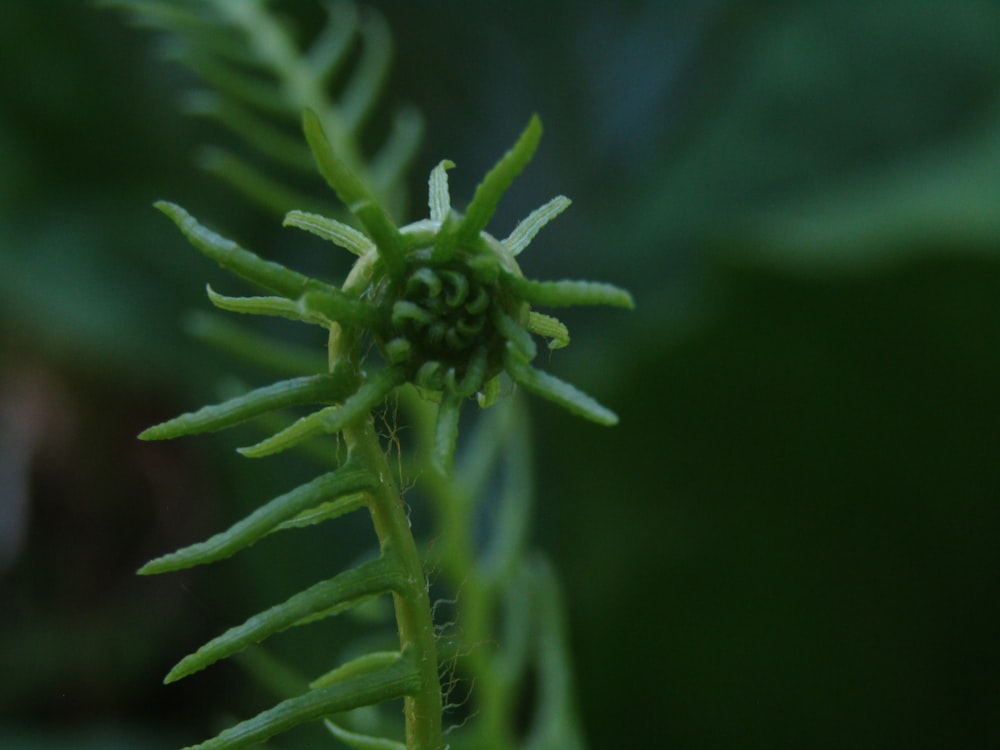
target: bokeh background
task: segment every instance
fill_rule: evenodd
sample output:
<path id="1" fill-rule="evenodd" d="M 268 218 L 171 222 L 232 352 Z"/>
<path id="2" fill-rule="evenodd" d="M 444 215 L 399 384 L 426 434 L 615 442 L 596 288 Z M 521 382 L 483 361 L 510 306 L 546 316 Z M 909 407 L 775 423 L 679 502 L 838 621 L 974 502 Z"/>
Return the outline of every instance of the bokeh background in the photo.
<path id="1" fill-rule="evenodd" d="M 492 226 L 505 228 L 556 192 L 572 196 L 575 206 L 534 243 L 524 265 L 533 277 L 600 277 L 632 289 L 636 312 L 597 311 L 569 317 L 575 343 L 548 365 L 619 411 L 623 422 L 611 432 L 580 423 L 545 405 L 537 405 L 538 543 L 551 553 L 567 585 L 581 711 L 592 748 L 1000 748 L 1000 543 L 1000 4 L 986 0 L 942 2 L 472 2 L 376 2 L 396 34 L 397 61 L 386 98 L 419 106 L 429 130 L 413 175 L 413 205 L 421 209 L 426 171 L 446 155 L 454 160 L 453 195 L 466 195 L 535 110 L 547 128 L 537 159 L 508 196 Z M 200 573 L 149 580 L 132 575 L 146 558 L 206 535 L 306 475 L 308 467 L 236 461 L 231 437 L 142 445 L 134 437 L 144 426 L 213 398 L 227 373 L 264 381 L 184 334 L 185 312 L 205 307 L 203 283 L 224 278 L 186 246 L 150 203 L 169 197 L 260 250 L 283 246 L 289 235 L 196 168 L 199 146 L 226 136 L 179 110 L 191 76 L 162 59 L 162 44 L 115 13 L 75 0 L 4 3 L 0 28 L 0 746 L 12 748 L 170 748 L 202 738 L 223 709 L 259 708 L 241 672 L 224 665 L 175 686 L 159 685 L 172 662 L 224 627 L 315 579 L 315 568 L 342 563 L 338 530 L 324 527 L 311 544 L 269 547 Z"/>

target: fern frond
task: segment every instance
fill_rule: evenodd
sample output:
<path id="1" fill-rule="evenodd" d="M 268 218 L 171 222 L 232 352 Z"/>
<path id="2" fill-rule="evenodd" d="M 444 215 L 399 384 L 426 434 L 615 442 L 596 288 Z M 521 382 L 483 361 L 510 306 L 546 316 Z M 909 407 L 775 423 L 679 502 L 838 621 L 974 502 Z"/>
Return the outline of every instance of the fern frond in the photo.
<path id="1" fill-rule="evenodd" d="M 143 440 L 159 440 L 222 430 L 249 420 L 261 414 L 278 409 L 318 402 L 334 402 L 342 399 L 348 395 L 350 386 L 340 375 L 321 374 L 280 381 L 233 398 L 223 403 L 204 407 L 195 412 L 185 414 L 144 430 L 138 437 Z"/>
<path id="2" fill-rule="evenodd" d="M 328 407 L 300 419 L 285 429 L 254 445 L 237 450 L 245 456 L 255 458 L 269 455 L 286 450 L 317 434 L 332 434 L 340 432 L 366 416 L 370 411 L 383 401 L 390 391 L 403 381 L 403 373 L 397 368 L 388 368 L 377 375 L 369 382 L 362 386 L 339 406 Z"/>
<path id="3" fill-rule="evenodd" d="M 227 270 L 257 286 L 292 299 L 297 298 L 309 289 L 319 289 L 340 295 L 339 290 L 272 261 L 265 260 L 204 226 L 180 206 L 166 201 L 158 201 L 154 205 L 172 220 L 192 245 L 206 256 Z"/>
<path id="4" fill-rule="evenodd" d="M 535 210 L 519 223 L 507 238 L 503 242 L 510 250 L 512 255 L 517 256 L 526 248 L 542 228 L 571 205 L 571 200 L 561 195 L 554 198 L 542 206 Z"/>
<path id="5" fill-rule="evenodd" d="M 279 604 L 255 615 L 242 624 L 228 630 L 179 662 L 166 676 L 164 683 L 177 681 L 288 628 L 309 623 L 341 612 L 370 597 L 386 594 L 400 589 L 405 576 L 396 558 L 390 555 L 383 555 L 374 560 L 343 572 L 333 578 L 314 585 Z"/>
<path id="6" fill-rule="evenodd" d="M 476 237 L 483 231 L 495 212 L 500 199 L 531 159 L 539 143 L 542 133 L 541 121 L 534 115 L 518 140 L 513 146 L 487 174 L 477 188 L 468 206 L 460 232 L 460 239 L 469 241 Z"/>
<path id="7" fill-rule="evenodd" d="M 551 316 L 530 310 L 527 325 L 527 330 L 548 339 L 548 348 L 553 349 L 563 348 L 569 344 L 570 340 L 568 328 L 559 320 Z"/>
<path id="8" fill-rule="evenodd" d="M 342 1 L 324 4 L 330 22 L 303 51 L 289 28 L 263 0 L 116 0 L 175 37 L 174 54 L 209 86 L 188 96 L 188 109 L 216 120 L 243 142 L 243 151 L 212 150 L 206 166 L 255 201 L 283 214 L 285 223 L 330 241 L 358 256 L 343 285 L 336 286 L 261 257 L 204 226 L 180 206 L 163 201 L 155 204 L 203 255 L 266 293 L 235 298 L 206 288 L 212 305 L 228 312 L 281 317 L 324 327 L 328 336 L 327 362 L 213 318 L 198 317 L 199 334 L 284 373 L 318 372 L 249 391 L 146 430 L 140 437 L 149 440 L 220 430 L 252 420 L 271 435 L 239 451 L 250 458 L 323 446 L 329 472 L 270 501 L 220 534 L 149 562 L 140 574 L 179 570 L 228 558 L 270 534 L 309 526 L 367 507 L 378 542 L 377 555 L 246 619 L 181 660 L 164 680 L 174 682 L 287 630 L 391 597 L 399 650 L 367 651 L 313 679 L 303 692 L 195 747 L 199 750 L 228 750 L 254 745 L 307 721 L 325 720 L 332 735 L 351 747 L 367 750 L 439 750 L 444 747 L 437 633 L 424 565 L 392 467 L 374 425 L 373 413 L 392 393 L 418 393 L 435 406 L 421 419 L 427 481 L 437 497 L 439 527 L 458 537 L 442 541 L 441 569 L 455 590 L 466 584 L 473 644 L 493 643 L 496 614 L 503 606 L 509 643 L 493 654 L 447 646 L 459 669 L 484 682 L 484 727 L 500 732 L 488 746 L 510 748 L 516 737 L 514 691 L 536 673 L 543 700 L 531 740 L 540 748 L 575 742 L 559 619 L 548 569 L 525 562 L 531 484 L 524 421 L 516 407 L 498 422 L 488 421 L 466 457 L 456 461 L 461 406 L 472 397 L 486 407 L 512 382 L 599 424 L 615 424 L 617 416 L 575 387 L 533 367 L 539 335 L 555 350 L 570 342 L 565 325 L 531 306 L 602 305 L 632 307 L 632 296 L 610 284 L 525 279 L 515 259 L 545 226 L 570 204 L 560 195 L 528 215 L 503 241 L 485 231 L 503 195 L 530 162 L 543 130 L 533 115 L 512 148 L 485 174 L 464 214 L 452 207 L 446 160 L 439 161 L 428 181 L 428 218 L 398 225 L 403 174 L 420 138 L 421 120 L 412 110 L 400 109 L 382 146 L 367 154 L 360 141 L 382 90 L 392 56 L 391 38 L 381 17 Z M 332 714 L 403 698 L 407 744 L 351 731 L 329 721 Z M 309 195 L 302 180 L 314 164 L 349 213 L 335 217 Z M 470 541 L 481 536 L 471 523 L 490 514 L 495 532 L 480 555 Z M 503 476 L 494 511 L 475 506 Z M 291 422 L 286 408 L 307 406 L 313 411 Z"/>
<path id="9" fill-rule="evenodd" d="M 280 497 L 221 535 L 150 564 L 144 573 L 219 559 L 279 528 L 295 528 L 357 508 L 359 494 L 365 497 L 381 547 L 380 558 L 313 587 L 229 630 L 182 661 L 166 678 L 172 682 L 285 629 L 326 617 L 380 594 L 392 592 L 401 651 L 418 651 L 419 687 L 407 698 L 408 740 L 414 748 L 439 748 L 442 695 L 435 654 L 434 629 L 421 560 L 382 448 L 373 430 L 371 412 L 406 381 L 432 397 L 436 404 L 427 460 L 439 483 L 452 475 L 462 401 L 476 395 L 483 405 L 495 399 L 501 373 L 522 387 L 600 425 L 616 424 L 615 414 L 570 384 L 532 366 L 539 351 L 532 334 L 546 336 L 555 348 L 568 342 L 568 331 L 557 319 L 531 310 L 531 305 L 602 304 L 631 307 L 631 296 L 613 285 L 579 281 L 542 282 L 524 279 L 513 257 L 567 202 L 556 199 L 529 216 L 523 229 L 512 233 L 509 246 L 483 231 L 503 193 L 532 157 L 542 130 L 534 117 L 515 144 L 483 178 L 464 217 L 451 207 L 445 160 L 430 173 L 428 205 L 431 217 L 400 229 L 366 184 L 334 150 L 318 116 L 307 109 L 302 116 L 306 140 L 321 173 L 361 225 L 361 232 L 335 220 L 298 211 L 287 214 L 286 222 L 327 238 L 360 256 L 340 289 L 262 258 L 204 227 L 181 207 L 163 202 L 157 204 L 197 249 L 223 267 L 278 296 L 230 297 L 208 291 L 214 305 L 232 312 L 280 316 L 323 326 L 329 331 L 329 380 L 301 381 L 258 391 L 155 428 L 149 436 L 169 437 L 188 431 L 215 429 L 286 406 L 319 401 L 317 409 L 240 453 L 259 458 L 297 447 L 320 435 L 342 435 L 349 460 L 332 477 L 349 476 L 351 466 L 364 467 L 355 484 L 340 484 L 336 496 L 326 497 L 312 487 Z M 523 506 L 508 499 L 498 527 L 513 540 L 490 549 L 490 567 L 466 560 L 465 567 L 476 568 L 485 597 L 497 586 L 509 586 L 523 548 Z M 389 670 L 376 654 L 319 679 L 314 691 L 327 690 L 327 683 L 364 669 Z M 374 341 L 386 363 L 369 375 L 366 342 Z M 440 524 L 443 529 L 464 522 L 459 518 Z M 274 728 L 270 717 L 259 726 Z M 467 501 L 462 513 L 473 515 Z M 482 603 L 481 614 L 493 608 Z"/>
<path id="10" fill-rule="evenodd" d="M 377 482 L 368 471 L 350 464 L 303 484 L 263 505 L 225 531 L 215 535 L 207 540 L 152 560 L 139 569 L 139 574 L 148 575 L 181 570 L 227 558 L 248 547 L 267 535 L 282 528 L 295 528 L 303 525 L 304 513 L 311 510 L 313 514 L 322 513 L 324 518 L 335 517 L 360 506 L 357 493 L 372 490 Z M 331 507 L 339 503 L 336 514 Z"/>
<path id="11" fill-rule="evenodd" d="M 428 197 L 429 218 L 433 222 L 441 222 L 445 220 L 451 208 L 447 171 L 455 166 L 454 162 L 447 160 L 442 160 L 432 171 L 429 178 Z"/>
<path id="12" fill-rule="evenodd" d="M 250 719 L 233 726 L 211 739 L 184 750 L 238 750 L 261 742 L 304 723 L 320 720 L 332 715 L 360 707 L 409 696 L 420 688 L 420 673 L 413 660 L 404 656 L 393 664 L 381 670 L 367 673 L 308 692 L 282 702 Z"/>
<path id="13" fill-rule="evenodd" d="M 536 369 L 526 362 L 521 354 L 513 349 L 513 345 L 509 345 L 504 360 L 507 370 L 515 381 L 527 390 L 560 406 L 577 415 L 606 426 L 612 426 L 618 423 L 617 415 L 574 386 L 550 374 Z"/>
<path id="14" fill-rule="evenodd" d="M 381 651 L 367 653 L 339 666 L 315 679 L 308 685 L 313 690 L 363 674 L 392 666 L 402 658 L 402 654 L 398 651 Z"/>
<path id="15" fill-rule="evenodd" d="M 294 186 L 314 177 L 314 165 L 298 134 L 298 122 L 303 109 L 316 112 L 337 154 L 370 186 L 380 202 L 394 212 L 406 211 L 405 171 L 415 156 L 423 134 L 423 119 L 413 107 L 401 106 L 394 111 L 385 141 L 369 154 L 360 143 L 385 87 L 393 55 L 392 37 L 382 16 L 370 8 L 360 10 L 350 2 L 325 2 L 326 23 L 306 49 L 300 48 L 290 27 L 261 0 L 104 0 L 104 4 L 125 8 L 142 25 L 169 35 L 170 56 L 189 68 L 206 86 L 186 95 L 187 111 L 209 118 L 233 133 L 245 148 L 243 156 L 216 149 L 202 160 L 203 166 L 263 208 L 282 214 L 293 208 L 308 208 L 327 213 L 335 207 L 310 199 Z"/>
<path id="16" fill-rule="evenodd" d="M 552 307 L 559 306 L 602 305 L 627 308 L 634 308 L 633 296 L 621 288 L 607 283 L 575 280 L 539 281 L 512 276 L 509 277 L 511 285 L 519 294 L 532 303 Z"/>
<path id="17" fill-rule="evenodd" d="M 402 273 L 403 256 L 399 231 L 386 210 L 361 176 L 352 169 L 346 161 L 334 151 L 319 117 L 314 111 L 307 109 L 303 113 L 303 127 L 306 139 L 313 154 L 320 172 L 341 201 L 362 224 L 371 238 L 382 260 L 393 277 L 397 277 Z"/>

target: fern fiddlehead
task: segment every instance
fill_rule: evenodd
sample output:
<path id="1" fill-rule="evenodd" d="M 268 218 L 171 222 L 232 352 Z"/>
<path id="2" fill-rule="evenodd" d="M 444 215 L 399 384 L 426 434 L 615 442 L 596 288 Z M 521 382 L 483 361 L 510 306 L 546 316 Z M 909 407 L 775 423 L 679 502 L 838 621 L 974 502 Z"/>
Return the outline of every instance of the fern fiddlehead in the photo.
<path id="1" fill-rule="evenodd" d="M 483 231 L 506 187 L 531 157 L 541 132 L 535 118 L 515 145 L 485 177 L 464 217 L 451 209 L 441 165 L 432 173 L 429 204 L 435 217 L 398 229 L 363 185 L 332 152 L 314 115 L 306 113 L 303 126 L 324 176 L 366 230 L 364 249 L 341 290 L 261 258 L 208 230 L 176 204 L 157 203 L 196 248 L 238 276 L 277 294 L 266 297 L 210 299 L 221 307 L 283 316 L 328 328 L 330 374 L 280 383 L 148 429 L 140 437 L 160 439 L 229 427 L 275 407 L 314 401 L 334 401 L 241 452 L 254 458 L 284 451 L 315 435 L 342 433 L 348 448 L 348 461 L 329 476 L 281 497 L 220 537 L 149 563 L 141 572 L 161 572 L 215 560 L 319 503 L 363 493 L 383 552 L 376 562 L 320 584 L 221 636 L 175 668 L 169 679 L 182 677 L 283 629 L 339 611 L 370 596 L 393 594 L 401 643 L 397 659 L 364 675 L 364 691 L 353 669 L 339 673 L 352 675 L 316 690 L 329 692 L 329 703 L 310 692 L 202 744 L 203 749 L 242 747 L 292 725 L 372 702 L 401 696 L 414 705 L 407 710 L 412 748 L 439 747 L 441 706 L 430 608 L 420 558 L 369 413 L 396 388 L 409 382 L 438 403 L 433 442 L 434 470 L 447 476 L 454 453 L 461 400 L 474 397 L 487 404 L 503 372 L 525 388 L 596 422 L 613 425 L 614 414 L 572 386 L 534 368 L 532 303 L 631 305 L 630 295 L 615 287 L 591 282 L 538 282 L 525 279 L 516 266 L 508 241 L 499 241 Z M 356 250 L 362 243 L 338 221 L 312 216 L 309 226 Z M 375 339 L 387 359 L 382 369 L 368 376 L 363 356 L 367 336 Z M 345 703 L 344 683 L 360 703 Z M 514 246 L 523 247 L 523 233 L 516 233 Z"/>
<path id="2" fill-rule="evenodd" d="M 303 723 L 324 719 L 335 737 L 353 747 L 444 748 L 438 646 L 424 566 L 394 476 L 374 426 L 372 412 L 393 393 L 401 393 L 424 415 L 428 479 L 442 526 L 468 524 L 475 481 L 462 482 L 453 470 L 461 404 L 472 399 L 490 407 L 505 378 L 598 424 L 615 424 L 616 415 L 571 385 L 535 368 L 536 335 L 548 339 L 552 349 L 569 343 L 566 327 L 534 306 L 603 305 L 630 307 L 632 297 L 612 285 L 577 281 L 540 282 L 524 278 L 516 259 L 544 225 L 570 204 L 560 195 L 531 214 L 501 241 L 485 231 L 502 195 L 531 159 L 541 136 L 541 123 L 533 117 L 516 143 L 483 178 L 464 214 L 452 208 L 446 173 L 454 164 L 443 160 L 429 176 L 428 218 L 398 227 L 371 180 L 344 156 L 322 117 L 307 108 L 301 120 L 306 142 L 319 171 L 355 220 L 354 226 L 315 212 L 289 211 L 284 223 L 324 238 L 358 256 L 350 273 L 339 288 L 262 258 L 206 228 L 182 208 L 166 201 L 157 204 L 197 250 L 265 293 L 262 297 L 227 297 L 208 288 L 210 302 L 228 312 L 282 317 L 325 328 L 328 336 L 327 372 L 274 383 L 145 430 L 142 439 L 163 439 L 224 429 L 287 407 L 313 405 L 319 408 L 240 452 L 249 457 L 269 456 L 325 435 L 340 435 L 347 452 L 337 468 L 276 498 L 217 536 L 150 562 L 139 571 L 145 574 L 167 572 L 224 559 L 271 533 L 367 508 L 379 543 L 378 556 L 310 588 L 230 629 L 181 661 L 167 676 L 167 682 L 181 679 L 284 630 L 343 612 L 375 597 L 392 597 L 399 640 L 398 648 L 364 654 L 315 679 L 306 690 L 196 746 L 201 750 L 247 747 Z M 494 664 L 480 654 L 472 657 L 472 672 L 497 672 L 497 679 L 484 679 L 484 738 L 493 737 L 490 747 L 511 747 L 503 716 L 511 712 L 510 695 L 528 657 L 524 598 L 516 590 L 535 591 L 539 653 L 535 658 L 543 697 L 565 695 L 557 683 L 567 674 L 563 665 L 546 666 L 559 656 L 559 617 L 546 566 L 524 554 L 524 493 L 515 489 L 509 502 L 509 531 L 479 565 L 468 547 L 443 563 L 454 587 L 461 574 L 478 576 L 477 593 L 468 603 L 474 637 L 485 639 L 498 603 L 513 612 L 507 619 L 513 648 Z M 404 699 L 406 721 L 405 742 L 359 735 L 329 721 L 331 715 L 393 699 Z M 528 747 L 556 747 L 567 738 L 560 699 L 546 701 Z M 459 467 L 465 480 L 475 474 L 475 459 Z M 236 14 L 239 3 L 220 0 L 218 8 Z M 369 355 L 372 345 L 380 352 L 380 364 Z"/>

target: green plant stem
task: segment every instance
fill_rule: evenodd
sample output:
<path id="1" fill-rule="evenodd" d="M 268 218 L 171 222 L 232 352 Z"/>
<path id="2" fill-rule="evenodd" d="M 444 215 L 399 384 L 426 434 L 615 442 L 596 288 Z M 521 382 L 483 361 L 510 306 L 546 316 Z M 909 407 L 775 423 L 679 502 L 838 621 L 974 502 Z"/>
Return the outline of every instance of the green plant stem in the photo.
<path id="1" fill-rule="evenodd" d="M 464 674 L 474 685 L 476 726 L 463 745 L 481 750 L 511 750 L 519 746 L 516 724 L 516 685 L 523 667 L 522 654 L 497 631 L 497 619 L 507 589 L 516 584 L 525 552 L 531 488 L 518 488 L 516 502 L 526 507 L 509 508 L 497 518 L 496 536 L 487 556 L 475 549 L 473 529 L 478 506 L 504 449 L 517 451 L 515 465 L 506 467 L 520 473 L 519 481 L 531 481 L 530 451 L 523 404 L 515 396 L 485 416 L 484 439 L 475 442 L 455 477 L 446 477 L 434 471 L 423 474 L 435 517 L 434 528 L 449 531 L 441 535 L 434 565 L 457 595 L 462 643 L 458 659 Z M 416 398 L 407 399 L 408 412 L 417 420 L 423 456 L 429 457 L 432 450 L 434 430 L 433 410 Z"/>
<path id="2" fill-rule="evenodd" d="M 405 698 L 406 736 L 406 750 L 443 750 L 441 723 L 442 702 L 432 615 L 424 570 L 410 527 L 406 510 L 370 416 L 344 431 L 345 440 L 351 452 L 378 477 L 378 484 L 372 492 L 369 507 L 373 523 L 383 554 L 391 554 L 399 561 L 404 573 L 404 582 L 400 591 L 393 593 L 394 606 L 402 654 L 410 656 L 419 669 L 420 688 Z"/>
<path id="3" fill-rule="evenodd" d="M 495 663 L 498 654 L 486 644 L 497 643 L 497 635 L 492 627 L 495 617 L 495 582 L 488 578 L 477 561 L 470 534 L 464 532 L 473 526 L 471 497 L 452 484 L 443 482 L 434 490 L 439 502 L 435 504 L 437 528 L 463 531 L 447 536 L 446 548 L 440 562 L 442 574 L 457 591 L 463 642 L 471 645 L 471 650 L 460 658 L 467 675 L 474 680 L 477 717 L 477 746 L 485 750 L 508 750 L 515 746 L 509 714 L 509 697 Z"/>

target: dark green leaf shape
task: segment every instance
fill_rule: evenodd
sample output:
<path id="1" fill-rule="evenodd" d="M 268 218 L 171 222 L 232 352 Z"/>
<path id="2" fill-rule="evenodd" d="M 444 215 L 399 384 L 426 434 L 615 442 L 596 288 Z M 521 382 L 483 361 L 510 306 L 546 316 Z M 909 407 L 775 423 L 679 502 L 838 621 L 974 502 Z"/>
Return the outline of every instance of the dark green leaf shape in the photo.
<path id="1" fill-rule="evenodd" d="M 309 683 L 310 688 L 315 689 L 346 680 L 358 675 L 380 670 L 392 665 L 402 658 L 402 654 L 397 650 L 387 651 L 369 652 L 353 659 L 316 678 Z"/>
<path id="2" fill-rule="evenodd" d="M 508 372 L 515 381 L 527 390 L 565 408 L 572 413 L 605 426 L 612 426 L 618 423 L 617 415 L 574 386 L 551 375 L 536 369 L 526 362 L 509 342 L 504 361 Z"/>
<path id="3" fill-rule="evenodd" d="M 380 403 L 395 387 L 403 382 L 405 375 L 401 368 L 388 368 L 375 375 L 370 381 L 359 388 L 339 406 L 328 407 L 300 419 L 285 429 L 254 445 L 238 449 L 241 454 L 253 458 L 262 457 L 286 450 L 315 435 L 339 432 L 365 416 L 373 408 Z"/>
<path id="4" fill-rule="evenodd" d="M 571 205 L 571 201 L 564 196 L 559 195 L 535 210 L 519 223 L 503 243 L 514 256 L 519 255 L 530 243 L 542 228 Z"/>
<path id="5" fill-rule="evenodd" d="M 537 347 L 529 332 L 512 318 L 501 312 L 494 316 L 495 324 L 506 340 L 510 348 L 524 361 L 531 361 L 537 355 Z"/>
<path id="6" fill-rule="evenodd" d="M 269 411 L 301 405 L 318 403 L 333 403 L 344 399 L 350 392 L 351 383 L 341 375 L 321 374 L 290 379 L 259 388 L 219 404 L 204 407 L 194 412 L 184 414 L 144 430 L 138 437 L 142 440 L 161 440 L 225 429 L 244 422 Z"/>
<path id="7" fill-rule="evenodd" d="M 295 518 L 303 512 L 321 505 L 336 498 L 372 489 L 377 480 L 367 471 L 348 463 L 344 467 L 320 476 L 270 501 L 228 529 L 206 540 L 153 560 L 141 567 L 138 574 L 149 575 L 180 570 L 224 559 L 249 546 L 277 528 L 281 524 Z"/>
<path id="8" fill-rule="evenodd" d="M 337 713 L 410 695 L 420 688 L 420 679 L 418 671 L 412 660 L 405 656 L 382 670 L 365 673 L 303 694 L 285 701 L 253 718 L 235 725 L 209 740 L 184 750 L 235 750 L 259 743 L 301 724 L 320 720 Z"/>
<path id="9" fill-rule="evenodd" d="M 380 203 L 358 176 L 335 154 L 328 141 L 319 117 L 308 108 L 303 114 L 303 130 L 320 172 L 341 201 L 360 221 L 373 241 L 391 277 L 397 278 L 402 274 L 404 262 L 401 237 L 397 228 Z"/>
<path id="10" fill-rule="evenodd" d="M 466 242 L 474 240 L 490 221 L 502 196 L 531 159 L 539 143 L 542 133 L 542 125 L 537 115 L 533 115 L 516 143 L 487 174 L 477 188 L 466 212 L 459 234 L 459 241 Z"/>
<path id="11" fill-rule="evenodd" d="M 328 213 L 331 207 L 287 186 L 291 175 L 313 175 L 314 167 L 307 148 L 295 138 L 295 126 L 303 109 L 316 111 L 337 154 L 392 211 L 403 211 L 406 201 L 406 169 L 413 159 L 423 135 L 423 119 L 413 107 L 401 106 L 388 113 L 389 127 L 381 143 L 371 143 L 368 124 L 377 110 L 392 61 L 392 38 L 380 13 L 367 7 L 360 12 L 351 2 L 320 2 L 327 17 L 304 49 L 284 19 L 264 2 L 241 0 L 234 2 L 189 2 L 144 0 L 104 0 L 130 11 L 139 21 L 171 35 L 171 57 L 190 68 L 206 87 L 188 94 L 189 112 L 212 118 L 243 141 L 240 155 L 213 149 L 202 165 L 255 203 L 282 215 L 293 207 Z M 370 145 L 377 150 L 369 157 L 365 152 Z"/>
<path id="12" fill-rule="evenodd" d="M 270 533 L 292 529 L 309 527 L 350 513 L 367 505 L 367 497 L 365 493 L 360 492 L 341 496 L 335 500 L 329 501 L 308 509 L 281 523 L 274 527 Z"/>
<path id="13" fill-rule="evenodd" d="M 508 282 L 518 295 L 534 304 L 551 307 L 585 305 L 604 305 L 634 309 L 634 301 L 630 293 L 609 283 L 574 280 L 546 281 L 537 281 L 509 275 Z"/>
<path id="14" fill-rule="evenodd" d="M 181 206 L 165 201 L 158 201 L 153 205 L 171 219 L 195 248 L 227 270 L 256 285 L 291 299 L 296 299 L 310 289 L 319 289 L 337 294 L 343 294 L 338 289 L 308 277 L 272 261 L 267 261 L 203 226 Z"/>
<path id="15" fill-rule="evenodd" d="M 283 226 L 294 226 L 331 242 L 348 250 L 359 257 L 375 250 L 375 246 L 367 236 L 353 227 L 328 217 L 298 210 L 294 210 L 287 213 L 283 222 Z"/>
<path id="16" fill-rule="evenodd" d="M 428 197 L 429 218 L 433 222 L 444 222 L 450 209 L 450 197 L 447 170 L 456 167 L 453 161 L 445 159 L 441 161 L 432 171 L 429 178 Z"/>
<path id="17" fill-rule="evenodd" d="M 253 616 L 241 625 L 234 627 L 209 642 L 177 664 L 167 675 L 164 682 L 170 683 L 181 679 L 286 629 L 332 615 L 349 608 L 364 599 L 398 590 L 402 583 L 402 574 L 398 564 L 392 556 L 384 555 L 379 558 L 343 572 L 333 578 L 314 585 L 279 604 Z"/>
<path id="18" fill-rule="evenodd" d="M 450 474 L 452 461 L 455 451 L 458 433 L 460 398 L 456 393 L 446 392 L 442 396 L 438 411 L 436 422 L 433 455 L 434 466 L 444 475 Z"/>
<path id="19" fill-rule="evenodd" d="M 566 347 L 570 342 L 568 327 L 556 318 L 530 310 L 527 325 L 528 330 L 549 340 L 548 349 L 558 349 Z"/>

